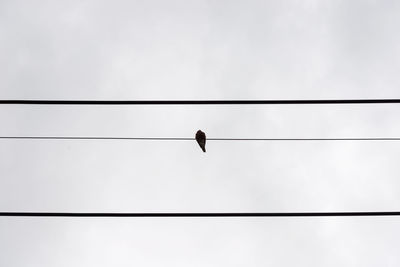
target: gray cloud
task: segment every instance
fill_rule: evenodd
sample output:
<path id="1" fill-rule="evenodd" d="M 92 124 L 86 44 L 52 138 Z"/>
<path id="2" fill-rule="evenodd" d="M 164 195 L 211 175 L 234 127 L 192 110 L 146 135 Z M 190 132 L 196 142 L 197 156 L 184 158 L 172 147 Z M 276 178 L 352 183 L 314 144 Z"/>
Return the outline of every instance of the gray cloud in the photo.
<path id="1" fill-rule="evenodd" d="M 72 1 L 61 3 L 46 1 L 4 1 L 0 2 L 0 98 L 53 99 L 234 99 L 315 98 L 396 98 L 399 91 L 399 4 L 395 1 L 218 1 Z M 0 147 L 0 210 L 73 211 L 291 211 L 399 210 L 399 168 L 397 161 L 399 144 L 390 142 L 382 143 L 291 143 L 207 142 L 207 153 L 202 153 L 195 142 L 2 141 Z M 397 251 L 399 236 L 398 218 L 322 219 L 240 219 L 84 220 L 0 218 L 0 266 L 157 266 L 263 266 L 267 265 L 298 266 L 397 266 L 400 261 Z M 393 105 L 367 106 L 246 106 L 96 107 L 61 107 L 0 106 L 1 135 L 31 135 L 192 137 L 199 128 L 210 137 L 399 137 L 400 127 L 396 124 L 399 107 Z"/>

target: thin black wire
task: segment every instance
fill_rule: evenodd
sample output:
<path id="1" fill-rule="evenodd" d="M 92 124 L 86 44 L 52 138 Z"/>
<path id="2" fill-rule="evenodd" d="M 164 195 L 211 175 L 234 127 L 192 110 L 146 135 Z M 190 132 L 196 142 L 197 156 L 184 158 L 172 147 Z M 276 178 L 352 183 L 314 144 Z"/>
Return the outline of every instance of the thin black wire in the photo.
<path id="1" fill-rule="evenodd" d="M 106 213 L 76 212 L 0 212 L 0 217 L 111 217 L 183 217 L 349 217 L 394 216 L 400 216 L 400 211 L 378 211 L 376 212 L 269 212 L 243 212 L 211 213 L 118 213 Z"/>
<path id="2" fill-rule="evenodd" d="M 78 136 L 74 137 L 62 136 L 0 136 L 0 139 L 28 139 L 51 140 L 134 140 L 157 141 L 192 141 L 196 138 L 166 137 L 88 137 Z M 400 137 L 377 137 L 375 138 L 207 138 L 207 141 L 400 141 Z"/>
<path id="3" fill-rule="evenodd" d="M 0 104 L 36 105 L 257 105 L 290 104 L 396 104 L 400 103 L 400 99 L 319 99 L 309 100 L 305 99 L 289 100 L 278 100 L 280 99 L 272 100 L 39 100 L 41 99 L 33 100 L 21 100 L 16 99 L 14 100 L 0 100 Z"/>

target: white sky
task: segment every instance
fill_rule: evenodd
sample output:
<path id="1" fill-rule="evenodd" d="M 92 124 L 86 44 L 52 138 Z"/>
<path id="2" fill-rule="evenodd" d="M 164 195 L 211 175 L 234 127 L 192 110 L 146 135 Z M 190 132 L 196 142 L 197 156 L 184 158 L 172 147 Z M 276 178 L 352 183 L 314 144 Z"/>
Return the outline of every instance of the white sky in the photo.
<path id="1" fill-rule="evenodd" d="M 22 1 L 0 0 L 0 99 L 254 99 L 399 98 L 400 74 L 400 1 L 200 1 Z M 207 142 L 207 153 L 203 153 L 195 142 L 1 140 L 0 145 L 0 211 L 136 212 L 351 211 L 400 210 L 399 142 Z M 0 266 L 279 266 L 400 266 L 400 218 L 296 218 L 110 219 L 4 218 L 0 219 Z M 400 137 L 400 127 L 397 123 L 400 106 L 394 105 L 334 106 L 134 106 L 129 107 L 61 106 L 0 106 L 0 135 L 163 137 L 192 137 L 199 128 L 209 137 L 256 138 Z"/>

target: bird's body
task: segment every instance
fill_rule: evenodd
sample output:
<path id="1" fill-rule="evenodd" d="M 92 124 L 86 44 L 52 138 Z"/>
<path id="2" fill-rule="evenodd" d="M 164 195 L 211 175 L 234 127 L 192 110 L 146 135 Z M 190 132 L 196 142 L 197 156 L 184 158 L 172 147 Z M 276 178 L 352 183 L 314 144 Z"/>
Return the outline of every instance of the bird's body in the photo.
<path id="1" fill-rule="evenodd" d="M 205 146 L 206 142 L 206 137 L 205 133 L 200 130 L 198 130 L 195 136 L 195 138 L 199 145 L 203 151 L 204 152 L 206 152 Z"/>

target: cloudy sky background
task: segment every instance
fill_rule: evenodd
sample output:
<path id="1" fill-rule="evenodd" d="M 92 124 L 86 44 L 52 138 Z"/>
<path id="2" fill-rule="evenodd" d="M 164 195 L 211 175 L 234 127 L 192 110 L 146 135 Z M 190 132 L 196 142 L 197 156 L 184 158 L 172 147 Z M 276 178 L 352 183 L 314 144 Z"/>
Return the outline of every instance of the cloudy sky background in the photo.
<path id="1" fill-rule="evenodd" d="M 83 1 L 22 1 L 0 0 L 0 99 L 105 99 L 126 100 L 149 99 L 270 99 L 399 98 L 400 74 L 400 3 L 396 1 Z M 194 141 L 77 141 L 1 140 L 0 145 L 0 211 L 138 212 L 212 212 L 359 211 L 400 210 L 399 142 L 207 142 L 207 153 L 203 153 Z M 4 218 L 0 219 L 0 266 L 267 266 L 399 266 L 400 218 L 294 218 L 110 219 Z M 0 135 L 162 137 L 193 137 L 198 128 L 204 130 L 208 137 L 239 138 L 400 137 L 400 127 L 397 123 L 400 105 L 331 106 L 125 106 L 121 107 L 71 106 L 0 106 Z"/>

